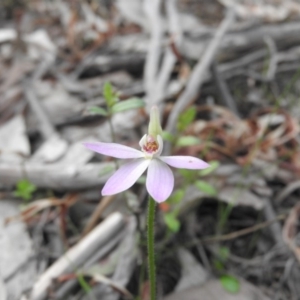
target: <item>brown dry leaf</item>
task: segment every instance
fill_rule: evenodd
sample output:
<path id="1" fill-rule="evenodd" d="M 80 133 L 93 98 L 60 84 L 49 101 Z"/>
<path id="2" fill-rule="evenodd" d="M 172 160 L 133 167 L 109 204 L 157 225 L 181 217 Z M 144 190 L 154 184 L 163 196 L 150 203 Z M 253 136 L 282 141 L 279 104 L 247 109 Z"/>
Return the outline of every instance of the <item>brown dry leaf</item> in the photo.
<path id="1" fill-rule="evenodd" d="M 300 131 L 298 121 L 285 111 L 281 110 L 274 112 L 274 108 L 264 108 L 246 120 L 241 120 L 234 115 L 226 108 L 213 105 L 214 106 L 202 106 L 198 107 L 198 113 L 208 112 L 212 116 L 210 121 L 199 120 L 195 121 L 187 130 L 187 134 L 199 137 L 204 142 L 199 145 L 186 148 L 180 148 L 178 152 L 193 155 L 205 154 L 208 160 L 212 159 L 223 160 L 229 158 L 236 161 L 239 165 L 248 165 L 257 159 L 261 159 L 265 161 L 270 161 L 283 160 L 285 163 L 294 164 L 294 171 L 299 171 L 300 165 L 298 159 L 299 147 L 296 139 Z"/>
<path id="2" fill-rule="evenodd" d="M 5 223 L 8 224 L 14 221 L 19 220 L 23 220 L 21 221 L 26 222 L 28 221 L 38 213 L 47 208 L 62 206 L 69 207 L 75 203 L 78 199 L 78 198 L 77 194 L 69 194 L 63 199 L 53 198 L 41 199 L 29 204 L 24 210 L 20 212 L 20 214 L 10 217 L 5 220 Z"/>
<path id="3" fill-rule="evenodd" d="M 298 227 L 300 216 L 300 205 L 298 202 L 291 210 L 288 217 L 285 222 L 283 229 L 283 237 L 284 241 L 295 255 L 299 263 L 300 263 L 300 246 L 296 244 L 298 243 L 296 241 L 296 237 L 298 233 Z"/>
<path id="4" fill-rule="evenodd" d="M 239 278 L 240 284 L 240 290 L 237 294 L 232 294 L 224 290 L 221 284 L 218 280 L 211 280 L 202 285 L 195 287 L 176 293 L 170 295 L 164 298 L 164 300 L 181 300 L 185 299 L 190 300 L 221 300 L 219 299 L 226 300 L 268 300 L 269 298 L 264 295 L 258 288 L 247 282 Z"/>

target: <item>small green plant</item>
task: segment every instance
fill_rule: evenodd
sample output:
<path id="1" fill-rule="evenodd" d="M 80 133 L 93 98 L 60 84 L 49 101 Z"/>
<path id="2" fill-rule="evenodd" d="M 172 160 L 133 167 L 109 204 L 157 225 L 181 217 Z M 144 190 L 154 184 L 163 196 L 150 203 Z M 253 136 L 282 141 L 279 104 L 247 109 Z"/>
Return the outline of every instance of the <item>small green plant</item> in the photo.
<path id="1" fill-rule="evenodd" d="M 106 108 L 98 107 L 91 107 L 88 109 L 89 113 L 109 117 L 116 113 L 121 112 L 127 110 L 139 108 L 145 106 L 145 104 L 143 100 L 139 98 L 135 97 L 122 101 L 120 101 L 118 93 L 114 91 L 112 85 L 108 82 L 107 81 L 104 85 L 103 90 L 103 94 L 106 104 Z"/>
<path id="2" fill-rule="evenodd" d="M 208 168 L 201 170 L 198 172 L 199 176 L 205 176 L 209 175 L 215 171 L 220 165 L 221 164 L 217 161 L 211 161 L 209 162 L 210 166 Z"/>
<path id="3" fill-rule="evenodd" d="M 228 247 L 222 246 L 218 249 L 217 258 L 213 260 L 213 264 L 216 270 L 222 274 L 223 274 L 219 279 L 222 286 L 227 292 L 234 293 L 238 293 L 240 289 L 240 283 L 238 279 L 235 276 L 227 274 L 225 265 L 229 257 L 230 253 L 230 251 Z"/>
<path id="4" fill-rule="evenodd" d="M 209 167 L 198 172 L 194 172 L 193 170 L 180 169 L 179 172 L 182 176 L 184 181 L 183 186 L 192 185 L 196 186 L 195 187 L 209 196 L 215 196 L 217 195 L 217 191 L 214 186 L 204 180 L 198 178 L 200 177 L 204 177 L 209 175 L 215 171 L 219 166 L 219 162 L 217 161 L 211 161 Z"/>
<path id="5" fill-rule="evenodd" d="M 175 190 L 172 194 L 167 201 L 167 203 L 170 207 L 170 211 L 165 212 L 163 217 L 166 225 L 170 231 L 175 233 L 179 231 L 181 225 L 178 217 L 179 209 L 177 204 L 182 200 L 185 194 L 185 190 L 189 185 L 193 185 L 206 194 L 210 196 L 217 196 L 217 191 L 214 186 L 203 180 L 199 180 L 198 177 L 203 177 L 209 175 L 215 171 L 219 166 L 219 162 L 215 161 L 212 161 L 209 168 L 196 172 L 194 170 L 182 169 L 177 170 L 183 178 L 182 188 Z M 205 170 L 207 172 L 201 172 Z"/>
<path id="6" fill-rule="evenodd" d="M 183 132 L 195 119 L 197 112 L 196 108 L 195 106 L 191 106 L 178 116 L 177 128 L 179 132 Z"/>
<path id="7" fill-rule="evenodd" d="M 122 101 L 121 102 L 119 98 L 119 94 L 115 91 L 110 83 L 106 82 L 103 87 L 103 94 L 106 104 L 106 108 L 98 107 L 90 107 L 88 110 L 89 113 L 103 116 L 108 118 L 108 120 L 111 132 L 113 142 L 116 142 L 116 139 L 112 122 L 111 118 L 112 118 L 113 114 L 120 112 L 145 106 L 145 102 L 141 99 L 136 97 L 132 98 Z M 116 162 L 116 166 L 118 169 L 118 165 Z"/>
<path id="8" fill-rule="evenodd" d="M 210 196 L 216 196 L 217 194 L 217 190 L 210 184 L 205 181 L 201 180 L 196 180 L 194 184 L 199 190 Z"/>
<path id="9" fill-rule="evenodd" d="M 192 136 L 182 136 L 177 139 L 176 144 L 177 147 L 184 147 L 198 145 L 200 144 L 200 139 L 196 137 Z"/>
<path id="10" fill-rule="evenodd" d="M 178 215 L 179 211 L 177 205 L 182 199 L 184 197 L 185 191 L 184 189 L 176 189 L 168 199 L 167 202 L 168 205 L 173 206 L 172 210 L 164 213 L 164 221 L 169 230 L 174 233 L 178 232 L 181 226 L 181 224 L 178 218 Z"/>
<path id="11" fill-rule="evenodd" d="M 85 292 L 87 295 L 92 289 L 92 288 L 89 284 L 84 277 L 82 273 L 77 273 L 77 279 L 81 287 Z"/>
<path id="12" fill-rule="evenodd" d="M 37 190 L 37 187 L 28 180 L 27 179 L 23 179 L 19 181 L 18 181 L 16 186 L 16 190 L 14 191 L 14 195 L 21 198 L 26 201 L 29 201 L 32 197 L 33 193 Z"/>
<path id="13" fill-rule="evenodd" d="M 172 211 L 164 214 L 164 221 L 167 226 L 169 230 L 175 233 L 179 231 L 181 225 L 179 220 L 178 220 L 176 212 Z"/>
<path id="14" fill-rule="evenodd" d="M 225 265 L 227 261 L 230 254 L 230 251 L 228 247 L 220 246 L 222 247 L 219 247 L 217 256 L 218 257 L 213 260 L 214 267 L 215 267 L 217 271 L 222 272 L 224 272 L 225 268 Z"/>

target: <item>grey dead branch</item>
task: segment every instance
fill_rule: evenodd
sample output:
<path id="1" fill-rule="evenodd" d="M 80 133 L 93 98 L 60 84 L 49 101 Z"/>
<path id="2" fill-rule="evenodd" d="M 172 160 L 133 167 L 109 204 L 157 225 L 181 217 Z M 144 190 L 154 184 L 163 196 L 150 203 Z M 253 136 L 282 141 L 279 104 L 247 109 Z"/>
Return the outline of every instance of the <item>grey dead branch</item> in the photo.
<path id="1" fill-rule="evenodd" d="M 134 219 L 125 217 L 132 212 L 136 214 L 143 213 L 143 192 L 140 184 L 134 189 L 133 206 L 128 208 L 123 196 L 108 199 L 100 197 L 100 189 L 115 169 L 115 163 L 83 148 L 82 143 L 95 141 L 112 142 L 109 122 L 103 117 L 89 114 L 89 108 L 95 106 L 106 107 L 102 93 L 104 82 L 110 81 L 122 99 L 139 96 L 145 101 L 146 107 L 115 114 L 112 119 L 118 142 L 138 148 L 138 140 L 146 129 L 147 112 L 152 105 L 158 105 L 167 130 L 175 133 L 178 115 L 192 103 L 214 104 L 217 99 L 199 98 L 201 94 L 209 94 L 214 82 L 223 106 L 229 109 L 238 121 L 245 114 L 231 87 L 232 81 L 247 77 L 247 85 L 254 87 L 244 98 L 246 104 L 267 106 L 267 99 L 263 99 L 261 85 L 271 86 L 275 95 L 279 86 L 277 77 L 299 69 L 300 7 L 297 1 L 279 1 L 275 4 L 264 1 L 242 1 L 220 0 L 223 13 L 213 25 L 206 23 L 188 8 L 182 11 L 182 1 L 116 0 L 111 15 L 105 3 L 98 12 L 93 5 L 80 2 L 76 8 L 66 1 L 40 2 L 36 8 L 46 25 L 36 27 L 33 12 L 26 12 L 18 26 L 6 25 L 0 28 L 0 189 L 4 192 L 5 200 L 0 199 L 0 299 L 16 300 L 23 299 L 32 300 L 53 297 L 59 299 L 88 299 L 92 295 L 99 299 L 116 300 L 122 295 L 132 297 L 127 288 L 141 259 L 137 239 L 140 224 Z M 258 234 L 267 234 L 259 244 L 256 254 L 259 258 L 248 259 L 230 255 L 231 271 L 239 277 L 262 279 L 277 273 L 278 297 L 286 300 L 286 289 L 296 294 L 300 273 L 294 261 L 299 259 L 299 248 L 296 241 L 298 209 L 295 205 L 284 225 L 277 215 L 287 213 L 280 207 L 283 203 L 289 206 L 299 191 L 299 181 L 292 170 L 261 157 L 255 157 L 247 173 L 236 163 L 222 164 L 215 172 L 203 179 L 219 191 L 213 197 L 191 185 L 187 187 L 184 199 L 178 205 L 178 218 L 193 218 L 189 225 L 194 239 L 200 226 L 212 227 L 216 224 L 198 221 L 197 210 L 205 201 L 228 204 L 234 210 L 250 210 L 268 223 Z M 261 289 L 241 279 L 240 294 L 231 295 L 223 289 L 218 281 L 211 279 L 212 268 L 207 253 L 218 256 L 207 245 L 197 246 L 197 257 L 188 249 L 181 247 L 175 254 L 181 265 L 181 275 L 167 299 L 265 299 Z M 39 189 L 57 193 L 70 193 L 80 191 L 79 200 L 68 208 L 68 226 L 73 222 L 82 232 L 73 233 L 66 246 L 63 237 L 63 205 L 59 208 L 48 206 L 33 217 L 27 225 L 34 228 L 30 237 L 21 221 L 4 226 L 4 219 L 20 213 L 20 206 L 11 200 L 16 184 L 26 178 Z M 284 116 L 274 113 L 275 120 L 271 125 L 268 114 L 260 118 L 260 138 L 270 125 L 276 128 L 268 137 L 276 139 L 285 134 Z M 90 293 L 74 292 L 78 287 L 77 276 L 80 272 L 90 282 L 95 282 Z M 278 181 L 284 185 L 283 189 L 271 188 L 269 183 Z M 281 98 L 287 109 L 290 99 L 284 94 Z M 300 115 L 295 104 L 292 114 L 298 119 Z M 235 221 L 237 232 L 242 221 L 237 217 Z M 246 240 L 247 249 L 252 247 L 252 241 Z M 165 152 L 170 152 L 170 146 L 166 142 Z M 253 225 L 246 216 L 245 224 Z M 241 238 L 233 247 L 244 242 Z M 50 240 L 46 246 L 44 235 Z M 75 275 L 64 281 L 66 275 Z M 208 116 L 214 118 L 214 112 Z"/>

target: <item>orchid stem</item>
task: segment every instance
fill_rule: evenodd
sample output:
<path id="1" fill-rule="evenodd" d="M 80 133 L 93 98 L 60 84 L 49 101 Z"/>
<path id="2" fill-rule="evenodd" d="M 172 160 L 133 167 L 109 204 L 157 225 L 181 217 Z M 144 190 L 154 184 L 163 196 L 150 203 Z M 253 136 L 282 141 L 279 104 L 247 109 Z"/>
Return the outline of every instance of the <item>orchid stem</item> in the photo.
<path id="1" fill-rule="evenodd" d="M 109 125 L 112 138 L 113 143 L 116 143 L 116 138 L 114 129 L 113 124 L 111 118 L 111 116 L 109 116 L 108 121 Z M 116 170 L 118 170 L 119 166 L 119 165 L 116 159 L 114 159 L 114 163 L 115 163 Z"/>
<path id="2" fill-rule="evenodd" d="M 115 144 L 116 140 L 115 134 L 111 118 L 111 116 L 109 116 L 108 120 L 111 133 L 112 137 L 112 140 Z"/>
<path id="3" fill-rule="evenodd" d="M 156 279 L 155 260 L 154 237 L 154 233 L 155 207 L 155 201 L 151 198 L 153 197 L 149 196 L 148 207 L 148 233 L 147 231 L 148 239 L 148 269 L 150 285 L 150 300 L 155 300 L 156 298 Z"/>

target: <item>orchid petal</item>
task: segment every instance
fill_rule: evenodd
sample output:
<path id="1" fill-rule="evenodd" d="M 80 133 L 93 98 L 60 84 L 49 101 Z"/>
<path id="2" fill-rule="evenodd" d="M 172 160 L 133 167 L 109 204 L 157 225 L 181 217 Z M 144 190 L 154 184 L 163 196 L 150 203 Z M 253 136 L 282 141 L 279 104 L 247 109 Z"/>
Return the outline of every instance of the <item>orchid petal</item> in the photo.
<path id="1" fill-rule="evenodd" d="M 139 142 L 139 144 L 142 150 L 144 148 L 142 147 L 146 144 L 147 140 L 147 134 L 145 134 L 141 139 Z"/>
<path id="2" fill-rule="evenodd" d="M 144 156 L 144 154 L 140 151 L 130 147 L 114 143 L 113 143 L 91 142 L 93 143 L 84 143 L 84 146 L 89 149 L 93 151 L 97 152 L 101 154 L 106 155 L 113 157 L 124 159 L 136 158 L 140 158 Z"/>
<path id="3" fill-rule="evenodd" d="M 210 166 L 209 165 L 209 164 L 198 158 L 190 156 L 161 156 L 163 157 L 159 157 L 159 159 L 171 166 L 176 168 L 193 169 L 204 169 Z"/>
<path id="4" fill-rule="evenodd" d="M 147 160 L 140 158 L 127 163 L 119 168 L 107 181 L 105 185 L 102 190 L 102 195 L 111 195 L 116 194 L 125 190 L 131 187 L 144 172 L 147 168 L 149 166 L 150 160 Z"/>
<path id="5" fill-rule="evenodd" d="M 158 156 L 160 156 L 161 152 L 162 154 L 163 148 L 163 140 L 161 136 L 159 135 L 157 135 L 157 140 L 159 148 L 158 149 L 156 153 L 155 154 L 156 158 Z"/>
<path id="6" fill-rule="evenodd" d="M 174 177 L 172 172 L 170 168 L 164 163 L 158 159 L 152 159 L 150 164 L 148 170 L 146 185 L 147 189 L 149 193 L 155 201 L 160 202 L 158 203 L 165 201 L 169 197 L 172 192 L 174 184 Z"/>

